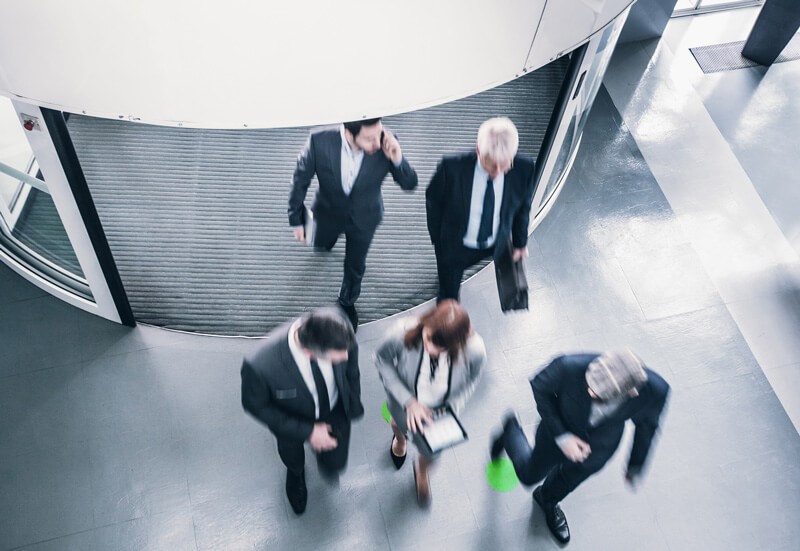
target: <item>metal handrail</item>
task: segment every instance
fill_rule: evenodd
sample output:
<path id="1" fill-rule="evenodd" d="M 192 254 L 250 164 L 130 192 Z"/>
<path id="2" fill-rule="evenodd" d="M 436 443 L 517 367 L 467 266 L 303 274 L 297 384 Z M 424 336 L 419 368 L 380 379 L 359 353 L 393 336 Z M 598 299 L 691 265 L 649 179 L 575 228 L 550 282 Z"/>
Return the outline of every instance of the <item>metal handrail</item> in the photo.
<path id="1" fill-rule="evenodd" d="M 25 183 L 38 190 L 49 195 L 50 193 L 46 185 L 43 181 L 38 179 L 12 167 L 0 161 L 0 173 L 3 173 Z"/>
<path id="2" fill-rule="evenodd" d="M 677 9 L 672 13 L 671 18 L 689 16 L 729 10 L 741 8 L 754 7 L 763 5 L 763 0 L 732 0 L 728 3 L 703 6 L 702 0 L 701 0 L 692 8 L 681 8 Z"/>

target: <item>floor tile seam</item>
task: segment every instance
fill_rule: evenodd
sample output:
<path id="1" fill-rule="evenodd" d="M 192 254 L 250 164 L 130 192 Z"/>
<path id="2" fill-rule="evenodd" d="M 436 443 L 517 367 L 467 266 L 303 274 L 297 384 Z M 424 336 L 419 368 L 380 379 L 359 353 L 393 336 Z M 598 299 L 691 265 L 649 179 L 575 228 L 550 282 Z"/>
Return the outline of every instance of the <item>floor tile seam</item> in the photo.
<path id="1" fill-rule="evenodd" d="M 778 452 L 784 452 L 787 450 L 778 443 L 777 443 L 771 448 L 761 448 L 746 458 L 717 464 L 720 470 L 722 475 L 726 475 L 725 468 L 728 467 L 739 464 L 746 464 L 751 465 L 756 464 L 760 464 L 760 460 L 774 455 Z"/>
<path id="2" fill-rule="evenodd" d="M 21 546 L 11 548 L 7 548 L 7 551 L 23 551 L 28 548 L 34 545 L 39 545 L 51 542 L 56 541 L 63 538 L 70 537 L 90 532 L 94 532 L 95 528 L 89 528 L 89 529 L 77 531 L 47 539 L 43 540 L 36 541 L 24 544 Z"/>
<path id="3" fill-rule="evenodd" d="M 82 364 L 87 363 L 83 360 L 79 360 L 75 361 L 71 361 L 63 364 L 50 366 L 21 372 L 4 375 L 0 375 L 0 382 L 13 377 L 22 377 L 33 374 L 38 374 L 46 371 L 50 371 L 56 369 L 80 366 L 81 371 L 83 367 Z M 1 338 L 0 342 L 3 342 Z"/>
<path id="4" fill-rule="evenodd" d="M 5 308 L 14 306 L 19 305 L 22 303 L 44 299 L 51 297 L 49 293 L 43 291 L 42 295 L 6 301 L 0 301 L 0 308 Z"/>
<path id="5" fill-rule="evenodd" d="M 34 446 L 29 448 L 25 448 L 21 451 L 9 454 L 0 453 L 0 464 L 5 460 L 15 460 L 21 457 L 35 453 L 39 454 L 43 453 L 47 453 L 64 448 L 64 447 L 84 445 L 90 445 L 90 441 L 94 438 L 90 437 L 77 439 L 72 439 L 65 442 L 56 442 L 51 445 L 39 446 Z"/>
<path id="6" fill-rule="evenodd" d="M 678 84 L 678 89 L 682 89 L 693 96 L 694 104 L 701 109 L 704 115 L 711 124 L 716 142 L 730 152 L 730 156 L 736 161 L 742 182 L 747 191 L 752 193 L 759 203 L 757 207 L 766 215 L 774 229 L 784 239 L 783 248 L 787 250 L 794 250 L 788 238 L 778 224 L 772 212 L 767 207 L 747 171 L 739 159 L 730 143 L 720 129 L 712 115 L 702 95 L 696 86 L 696 82 L 689 76 L 681 74 L 680 83 L 678 76 L 669 70 L 668 75 L 670 82 Z M 681 63 L 685 64 L 690 62 L 691 54 L 687 48 L 683 51 L 674 52 L 668 44 L 662 42 L 661 47 L 667 49 L 669 60 L 665 61 L 663 55 L 657 60 L 662 64 L 673 67 Z M 676 216 L 680 213 L 675 209 L 666 192 L 663 192 Z M 796 253 L 790 262 L 795 264 L 800 263 L 800 257 Z M 699 143 L 700 139 L 695 135 L 695 143 Z M 662 183 L 656 178 L 660 188 Z M 678 216 L 678 222 L 682 224 L 682 220 Z M 693 243 L 696 252 L 700 255 Z M 687 236 L 692 234 L 685 232 Z"/>
<path id="7" fill-rule="evenodd" d="M 480 530 L 481 526 L 476 512 L 476 508 L 472 498 L 469 491 L 464 487 L 467 501 L 469 504 L 470 511 L 473 517 L 474 524 L 476 529 Z M 459 477 L 461 481 L 467 480 L 464 475 L 464 471 L 462 469 L 461 462 L 458 458 L 458 454 L 453 453 L 454 460 L 456 463 L 456 467 L 458 470 Z"/>
<path id="8" fill-rule="evenodd" d="M 771 365 L 764 367 L 763 365 L 762 368 L 767 375 L 770 372 L 774 373 L 776 371 L 780 370 L 784 370 L 791 367 L 796 367 L 800 368 L 800 361 L 793 361 L 791 362 L 783 363 L 775 365 Z"/>
<path id="9" fill-rule="evenodd" d="M 579 335 L 572 331 L 567 334 L 567 333 L 551 335 L 546 335 L 545 338 L 530 342 L 530 343 L 518 346 L 504 347 L 500 347 L 503 353 L 521 350 L 533 346 L 567 337 L 576 337 Z M 548 357 L 552 358 L 560 354 L 552 354 Z M 509 359 L 506 355 L 507 362 Z M 514 369 L 509 366 L 509 369 Z"/>
<path id="10" fill-rule="evenodd" d="M 750 331 L 747 327 L 742 327 L 740 321 L 733 314 L 728 307 L 725 298 L 720 289 L 716 276 L 712 275 L 713 271 L 708 269 L 708 264 L 710 261 L 702 252 L 698 250 L 692 233 L 687 231 L 690 228 L 683 228 L 684 233 L 688 236 L 690 245 L 700 259 L 703 266 L 704 270 L 711 281 L 726 308 L 753 355 L 763 372 L 764 369 L 762 365 L 766 359 L 757 356 L 751 344 L 752 337 Z M 708 112 L 705 104 L 691 81 L 687 79 L 677 87 L 685 89 L 684 91 L 694 95 L 695 104 L 699 106 L 706 114 L 717 134 L 717 138 L 723 142 L 730 152 L 731 156 L 739 162 L 730 145 L 724 137 L 711 116 Z M 661 180 L 656 173 L 652 171 L 652 165 L 647 160 L 649 148 L 654 148 L 659 146 L 653 146 L 649 143 L 641 144 L 636 138 L 636 133 L 631 128 L 631 135 L 635 141 L 658 183 L 677 218 L 679 224 L 683 226 L 684 223 L 679 211 L 675 209 L 673 203 L 670 199 L 669 195 L 664 188 Z M 743 179 L 747 180 L 750 189 L 755 195 L 761 203 L 760 207 L 767 215 L 769 220 L 775 227 L 776 235 L 782 236 L 785 242 L 786 237 L 775 220 L 771 212 L 767 209 L 744 168 L 739 166 Z M 667 43 L 662 41 L 660 47 L 666 49 L 666 57 L 663 51 L 657 58 L 656 62 L 668 66 L 675 64 L 674 55 Z M 676 77 L 673 73 L 668 73 L 668 82 L 663 84 L 675 83 Z M 777 393 L 773 392 L 781 405 L 784 405 Z M 654 68 L 652 59 L 648 64 L 648 69 Z M 637 87 L 641 87 L 641 81 L 638 82 Z M 795 250 L 789 243 L 789 249 Z M 625 115 L 620 111 L 624 120 Z M 613 102 L 613 96 L 609 90 L 611 96 Z M 796 427 L 800 433 L 800 427 Z M 612 73 L 609 77 L 614 78 Z M 751 336 L 750 340 L 747 336 Z"/>
<path id="11" fill-rule="evenodd" d="M 647 316 L 642 305 L 640 298 L 637 294 L 631 282 L 629 275 L 620 261 L 618 257 L 614 256 L 614 262 L 619 268 L 625 280 L 632 295 L 635 299 L 640 313 L 642 317 L 642 322 L 631 322 L 634 323 L 646 323 L 650 321 Z"/>

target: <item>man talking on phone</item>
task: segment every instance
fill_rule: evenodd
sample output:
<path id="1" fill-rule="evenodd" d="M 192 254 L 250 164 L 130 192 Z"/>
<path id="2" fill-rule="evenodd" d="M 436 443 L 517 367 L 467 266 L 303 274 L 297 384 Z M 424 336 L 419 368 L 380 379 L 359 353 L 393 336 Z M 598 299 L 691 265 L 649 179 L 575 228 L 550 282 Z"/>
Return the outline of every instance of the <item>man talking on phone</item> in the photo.
<path id="1" fill-rule="evenodd" d="M 346 240 L 343 278 L 337 303 L 346 313 L 355 330 L 359 324 L 355 304 L 361 292 L 361 284 L 365 271 L 367 254 L 376 230 L 382 220 L 384 211 L 381 185 L 388 172 L 404 191 L 414 190 L 418 182 L 417 174 L 404 157 L 399 142 L 389 130 L 384 129 L 380 117 L 352 122 L 346 122 L 338 127 L 312 131 L 298 158 L 288 204 L 288 215 L 295 239 L 306 241 L 304 200 L 313 177 L 317 176 L 319 186 L 312 208 L 316 227 L 313 240 L 314 248 L 330 251 L 343 233 Z"/>

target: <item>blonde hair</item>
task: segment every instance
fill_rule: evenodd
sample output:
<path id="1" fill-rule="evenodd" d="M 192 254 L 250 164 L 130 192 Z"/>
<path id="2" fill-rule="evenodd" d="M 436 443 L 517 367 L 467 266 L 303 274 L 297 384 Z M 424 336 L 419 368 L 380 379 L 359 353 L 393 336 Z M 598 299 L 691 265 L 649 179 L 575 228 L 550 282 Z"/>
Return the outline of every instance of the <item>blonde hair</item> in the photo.
<path id="1" fill-rule="evenodd" d="M 519 144 L 519 137 L 517 129 L 513 122 L 507 117 L 496 117 L 489 119 L 482 123 L 478 131 L 477 142 L 477 147 L 481 156 L 488 156 L 497 161 L 512 161 L 517 152 Z"/>

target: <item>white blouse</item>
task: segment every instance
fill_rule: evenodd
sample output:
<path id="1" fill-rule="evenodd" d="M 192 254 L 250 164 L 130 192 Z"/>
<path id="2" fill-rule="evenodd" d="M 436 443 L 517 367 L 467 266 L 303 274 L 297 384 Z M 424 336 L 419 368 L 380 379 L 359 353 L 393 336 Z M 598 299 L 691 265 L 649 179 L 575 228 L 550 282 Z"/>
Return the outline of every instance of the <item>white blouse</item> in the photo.
<path id="1" fill-rule="evenodd" d="M 416 383 L 416 398 L 419 403 L 431 408 L 440 406 L 444 401 L 448 393 L 450 380 L 450 363 L 448 355 L 444 352 L 439 355 L 438 360 L 438 366 L 432 376 L 431 369 L 430 357 L 427 352 L 423 352 L 423 355 L 418 376 Z"/>

